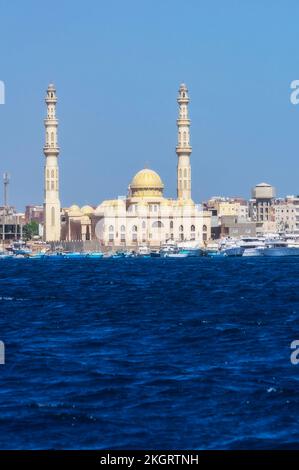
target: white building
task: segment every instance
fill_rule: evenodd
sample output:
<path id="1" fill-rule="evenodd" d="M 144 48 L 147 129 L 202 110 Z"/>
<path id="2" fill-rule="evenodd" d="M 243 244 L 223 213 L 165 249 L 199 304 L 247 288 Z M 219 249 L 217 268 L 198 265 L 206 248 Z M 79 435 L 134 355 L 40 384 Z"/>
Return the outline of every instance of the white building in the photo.
<path id="1" fill-rule="evenodd" d="M 45 241 L 58 241 L 61 237 L 61 213 L 59 195 L 59 180 L 58 157 L 59 153 L 57 129 L 58 127 L 58 121 L 56 118 L 56 105 L 57 101 L 55 85 L 51 84 L 48 87 L 45 101 L 47 106 L 47 116 L 44 121 L 45 125 L 45 140 L 44 153 L 45 157 L 44 178 L 44 229 L 43 233 Z"/>
<path id="2" fill-rule="evenodd" d="M 178 96 L 179 113 L 177 121 L 178 131 L 178 139 L 176 150 L 178 159 L 177 168 L 177 199 L 169 199 L 164 197 L 164 185 L 158 173 L 150 169 L 145 168 L 135 174 L 129 186 L 128 196 L 104 201 L 95 209 L 89 206 L 84 206 L 81 210 L 76 204 L 64 210 L 65 222 L 62 238 L 68 241 L 97 239 L 101 241 L 104 246 L 122 246 L 133 247 L 144 244 L 154 247 L 159 246 L 169 239 L 177 241 L 186 240 L 194 240 L 202 245 L 211 235 L 211 215 L 193 202 L 191 195 L 191 170 L 190 157 L 192 149 L 190 143 L 190 121 L 188 113 L 189 96 L 186 84 L 181 84 Z"/>
<path id="3" fill-rule="evenodd" d="M 272 209 L 273 217 L 275 221 L 276 231 L 282 231 L 292 233 L 299 233 L 299 198 L 294 196 L 288 196 L 284 199 L 276 199 L 273 204 Z"/>

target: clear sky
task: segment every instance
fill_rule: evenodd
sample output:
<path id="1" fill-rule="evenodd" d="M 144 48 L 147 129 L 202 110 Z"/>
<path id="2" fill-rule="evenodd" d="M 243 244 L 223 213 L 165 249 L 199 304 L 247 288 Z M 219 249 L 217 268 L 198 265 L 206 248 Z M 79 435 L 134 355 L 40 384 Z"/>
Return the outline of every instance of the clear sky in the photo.
<path id="1" fill-rule="evenodd" d="M 290 82 L 299 78 L 299 1 L 291 0 L 217 0 L 125 0 L 52 0 L 48 2 L 37 0 L 0 0 L 0 79 L 6 84 L 6 105 L 0 105 L 0 172 L 9 171 L 11 175 L 10 202 L 20 209 L 26 204 L 43 202 L 44 95 L 49 81 L 55 83 L 59 100 L 58 107 L 62 205 L 79 204 L 99 204 L 103 199 L 125 194 L 132 176 L 146 165 L 159 172 L 165 184 L 165 196 L 174 197 L 176 193 L 176 142 L 177 92 L 180 82 L 184 81 L 189 89 L 191 126 L 193 199 L 198 202 L 214 195 L 238 195 L 248 197 L 252 186 L 264 180 L 276 186 L 279 195 L 299 194 L 299 107 L 290 103 Z"/>

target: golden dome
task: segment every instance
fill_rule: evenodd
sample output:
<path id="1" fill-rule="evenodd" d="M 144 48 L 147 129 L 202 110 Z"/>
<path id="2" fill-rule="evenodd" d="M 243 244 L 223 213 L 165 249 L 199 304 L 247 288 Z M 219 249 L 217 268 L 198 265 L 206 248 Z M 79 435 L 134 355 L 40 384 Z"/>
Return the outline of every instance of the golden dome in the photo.
<path id="1" fill-rule="evenodd" d="M 148 169 L 143 169 L 136 174 L 132 180 L 130 185 L 131 195 L 136 197 L 162 196 L 164 185 L 159 175 L 155 171 Z"/>
<path id="2" fill-rule="evenodd" d="M 94 209 L 90 206 L 88 205 L 86 205 L 81 208 L 81 212 L 85 215 L 93 214 L 94 213 Z"/>
<path id="3" fill-rule="evenodd" d="M 72 205 L 71 207 L 70 205 L 69 211 L 80 211 L 80 209 L 78 205 Z"/>
<path id="4" fill-rule="evenodd" d="M 68 210 L 69 217 L 70 216 L 74 217 L 77 216 L 81 216 L 82 214 L 80 209 L 78 205 L 72 205 Z"/>

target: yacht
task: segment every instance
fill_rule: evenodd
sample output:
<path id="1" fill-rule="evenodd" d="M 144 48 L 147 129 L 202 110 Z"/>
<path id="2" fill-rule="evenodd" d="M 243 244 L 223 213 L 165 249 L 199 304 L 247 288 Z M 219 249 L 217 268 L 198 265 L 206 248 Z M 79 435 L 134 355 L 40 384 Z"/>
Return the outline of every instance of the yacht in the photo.
<path id="1" fill-rule="evenodd" d="M 138 256 L 141 257 L 147 258 L 151 256 L 151 253 L 149 247 L 145 245 L 141 245 L 140 247 L 139 245 Z"/>
<path id="2" fill-rule="evenodd" d="M 287 234 L 284 234 L 284 239 L 288 244 L 289 247 L 299 247 L 299 234 L 291 233 Z"/>
<path id="3" fill-rule="evenodd" d="M 219 247 L 218 243 L 216 242 L 209 242 L 206 247 L 203 251 L 203 255 L 206 256 L 216 256 L 220 254 Z"/>
<path id="4" fill-rule="evenodd" d="M 166 243 L 161 245 L 160 253 L 161 257 L 167 257 L 171 254 L 175 254 L 179 252 L 177 244 L 173 241 L 172 240 L 168 240 Z"/>
<path id="5" fill-rule="evenodd" d="M 175 253 L 169 253 L 165 254 L 164 258 L 165 257 L 170 258 L 185 258 L 189 256 L 187 253 L 179 252 Z"/>
<path id="6" fill-rule="evenodd" d="M 242 256 L 244 250 L 241 246 L 241 242 L 239 239 L 233 238 L 228 237 L 221 240 L 219 246 L 219 250 L 221 255 L 224 256 L 234 256 L 232 257 L 238 256 Z"/>
<path id="7" fill-rule="evenodd" d="M 299 256 L 299 245 L 295 246 L 293 245 L 289 245 L 288 241 L 286 240 L 278 239 L 280 240 L 269 240 L 265 242 L 265 246 L 264 247 L 261 251 L 263 256 Z"/>
<path id="8" fill-rule="evenodd" d="M 240 247 L 242 248 L 243 252 L 242 251 L 242 256 L 259 256 L 263 253 L 260 251 L 264 248 L 265 240 L 263 237 L 242 237 L 240 243 Z"/>
<path id="9" fill-rule="evenodd" d="M 180 254 L 185 254 L 189 257 L 194 257 L 201 256 L 203 255 L 203 251 L 200 247 L 199 242 L 198 242 L 194 240 L 189 240 L 191 241 L 187 241 L 179 242 L 177 246 Z"/>

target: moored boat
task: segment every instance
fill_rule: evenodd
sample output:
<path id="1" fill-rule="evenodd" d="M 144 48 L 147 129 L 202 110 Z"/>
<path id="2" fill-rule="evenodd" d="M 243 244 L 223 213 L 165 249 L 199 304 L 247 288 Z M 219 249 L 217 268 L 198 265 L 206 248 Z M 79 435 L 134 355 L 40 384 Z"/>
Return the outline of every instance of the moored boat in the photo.
<path id="1" fill-rule="evenodd" d="M 87 254 L 86 252 L 86 257 L 89 258 L 95 259 L 99 259 L 103 258 L 103 253 L 101 252 L 88 252 Z"/>
<path id="2" fill-rule="evenodd" d="M 270 240 L 266 242 L 265 243 L 265 247 L 260 251 L 262 251 L 262 255 L 267 257 L 271 256 L 299 256 L 299 247 L 291 246 L 289 246 L 287 241 L 281 240 Z"/>
<path id="3" fill-rule="evenodd" d="M 177 252 L 179 253 L 169 253 L 165 254 L 164 258 L 187 258 L 189 254 L 185 253 Z"/>
<path id="4" fill-rule="evenodd" d="M 198 242 L 194 240 L 189 240 L 191 241 L 187 241 L 179 242 L 177 246 L 179 253 L 185 254 L 189 257 L 203 256 L 203 251 L 200 246 Z"/>

